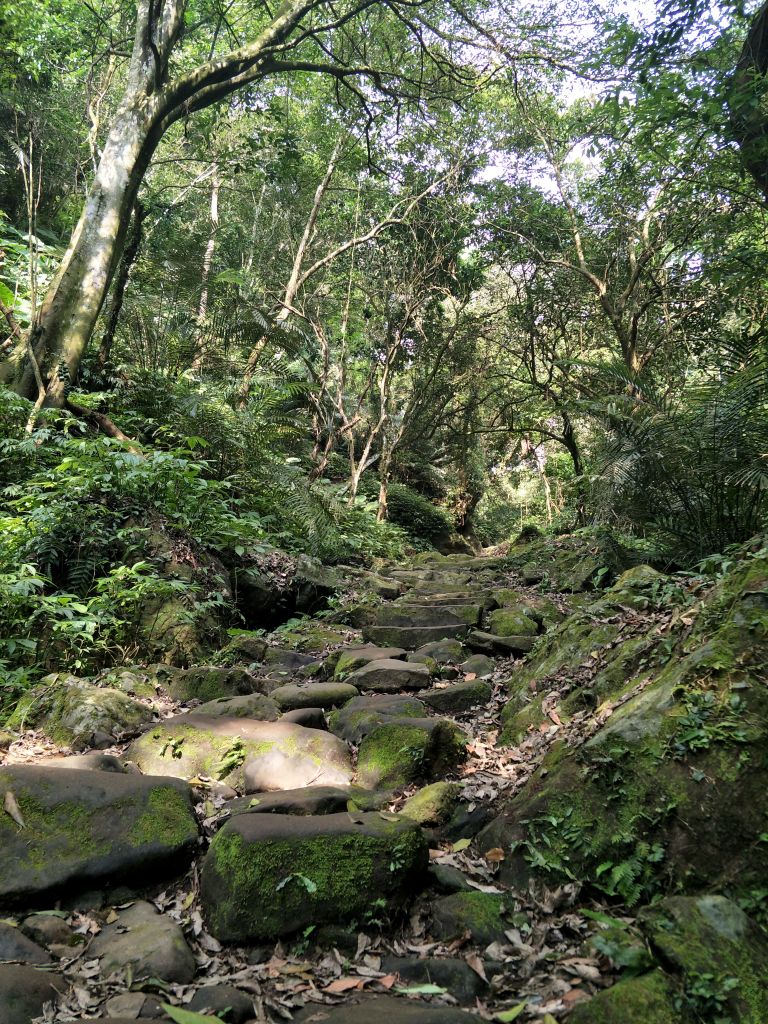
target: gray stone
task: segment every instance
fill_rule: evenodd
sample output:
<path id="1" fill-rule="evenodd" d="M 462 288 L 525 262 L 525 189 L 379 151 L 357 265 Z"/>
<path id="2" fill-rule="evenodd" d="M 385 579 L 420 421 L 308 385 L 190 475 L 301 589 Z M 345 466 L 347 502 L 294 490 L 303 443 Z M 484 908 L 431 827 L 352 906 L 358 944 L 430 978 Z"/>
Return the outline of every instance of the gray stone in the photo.
<path id="1" fill-rule="evenodd" d="M 501 894 L 475 892 L 458 892 L 435 901 L 432 907 L 432 933 L 435 938 L 448 941 L 469 933 L 474 944 L 485 947 L 494 942 L 506 942 L 505 930 L 507 926 L 503 918 L 504 898 Z"/>
<path id="2" fill-rule="evenodd" d="M 254 1005 L 252 997 L 232 986 L 224 985 L 207 986 L 197 990 L 185 1008 L 192 1012 L 211 1011 L 229 1024 L 244 1024 L 254 1016 Z M 225 1016 L 224 1010 L 228 1011 Z"/>
<path id="3" fill-rule="evenodd" d="M 334 678 L 341 679 L 358 669 L 374 661 L 386 659 L 390 660 L 402 658 L 406 653 L 404 649 L 399 647 L 378 647 L 371 645 L 347 648 L 337 652 L 337 657 L 333 658 Z"/>
<path id="4" fill-rule="evenodd" d="M 411 717 L 419 718 L 426 716 L 426 707 L 417 697 L 401 694 L 373 694 L 356 697 L 341 709 L 332 713 L 329 717 L 329 727 L 332 732 L 350 743 L 357 745 L 372 729 L 386 721 L 394 718 Z"/>
<path id="5" fill-rule="evenodd" d="M 494 654 L 509 656 L 519 656 L 531 651 L 537 638 L 533 635 L 527 636 L 509 636 L 503 637 L 477 630 L 473 630 L 468 636 L 466 641 L 469 647 L 477 653 Z"/>
<path id="6" fill-rule="evenodd" d="M 426 627 L 388 626 L 370 625 L 363 629 L 364 638 L 380 646 L 395 646 L 411 650 L 421 647 L 427 643 L 448 638 L 465 637 L 470 628 L 465 622 L 457 625 L 442 625 Z"/>
<path id="7" fill-rule="evenodd" d="M 444 865 L 439 863 L 430 864 L 429 873 L 430 881 L 434 888 L 440 892 L 448 894 L 476 891 L 470 884 L 466 876 L 457 868 L 450 865 Z"/>
<path id="8" fill-rule="evenodd" d="M 185 670 L 177 670 L 171 675 L 168 686 L 171 696 L 178 701 L 198 699 L 204 702 L 255 693 L 259 689 L 257 679 L 247 670 L 241 667 L 199 666 Z"/>
<path id="9" fill-rule="evenodd" d="M 342 1005 L 323 1008 L 323 1024 L 360 1024 L 364 1021 L 368 1024 L 480 1024 L 481 1018 L 456 1007 L 429 1005 L 419 1000 L 411 1000 L 395 996 L 355 996 Z M 309 1024 L 317 1019 L 318 1010 L 316 1004 L 309 1004 L 294 1017 L 298 1024 Z"/>
<path id="10" fill-rule="evenodd" d="M 111 772 L 121 774 L 127 773 L 127 769 L 118 756 L 105 754 L 99 751 L 92 751 L 82 755 L 49 758 L 37 763 L 44 767 L 61 768 L 76 770 Z"/>
<path id="11" fill-rule="evenodd" d="M 491 676 L 495 668 L 495 662 L 490 658 L 483 654 L 475 654 L 466 659 L 460 666 L 461 670 L 466 674 L 473 674 L 480 678 L 487 678 Z"/>
<path id="12" fill-rule="evenodd" d="M 399 976 L 401 984 L 406 987 L 433 984 L 443 988 L 462 1005 L 472 1005 L 479 996 L 488 991 L 488 984 L 463 960 L 452 958 L 444 958 L 428 957 L 421 959 L 392 956 L 385 956 L 382 960 L 381 969 L 388 974 L 395 974 Z"/>
<path id="13" fill-rule="evenodd" d="M 440 689 L 432 689 L 422 693 L 421 698 L 428 706 L 443 713 L 453 714 L 465 712 L 474 707 L 487 705 L 492 695 L 492 688 L 490 684 L 479 680 L 455 683 Z"/>
<path id="14" fill-rule="evenodd" d="M 171 870 L 186 867 L 197 845 L 198 827 L 192 808 L 191 789 L 179 780 L 21 765 L 0 768 L 0 804 L 12 793 L 25 823 L 23 829 L 7 814 L 0 815 L 0 899 L 7 903 L 39 901 L 42 897 L 108 881 L 140 882 L 144 886 Z"/>
<path id="15" fill-rule="evenodd" d="M 429 686 L 430 674 L 428 666 L 390 659 L 376 660 L 357 670 L 348 677 L 348 681 L 361 690 L 365 690 L 384 693 L 392 693 L 404 690 L 417 690 Z"/>
<path id="16" fill-rule="evenodd" d="M 359 695 L 358 689 L 349 683 L 329 681 L 331 682 L 316 682 L 284 685 L 272 691 L 271 699 L 276 702 L 282 711 L 291 711 L 300 709 L 317 707 L 327 709 L 343 705 L 350 699 Z"/>
<path id="17" fill-rule="evenodd" d="M 482 612 L 482 606 L 473 604 L 435 605 L 399 603 L 382 606 L 375 615 L 375 626 L 426 627 L 440 627 L 445 625 L 454 626 L 458 625 L 475 626 L 479 624 Z"/>
<path id="18" fill-rule="evenodd" d="M 461 660 L 465 652 L 463 645 L 457 640 L 448 639 L 427 644 L 407 655 L 407 661 L 414 662 L 429 663 L 430 660 L 440 664 L 455 664 Z"/>
<path id="19" fill-rule="evenodd" d="M 260 693 L 250 693 L 250 694 L 228 698 L 224 697 L 209 701 L 195 708 L 195 714 L 219 717 L 226 717 L 245 718 L 262 721 L 276 721 L 280 714 L 280 710 L 276 702 L 270 697 Z"/>
<path id="20" fill-rule="evenodd" d="M 35 943 L 47 947 L 53 945 L 64 946 L 77 944 L 78 940 L 83 940 L 83 936 L 75 936 L 72 928 L 60 916 L 40 912 L 25 918 L 21 927 L 25 934 Z"/>
<path id="21" fill-rule="evenodd" d="M 37 965 L 47 964 L 51 962 L 51 955 L 25 935 L 21 929 L 10 924 L 0 921 L 0 961 L 19 961 L 23 963 Z"/>
<path id="22" fill-rule="evenodd" d="M 311 729 L 318 729 L 327 732 L 328 726 L 323 708 L 315 707 L 307 707 L 285 712 L 281 717 L 281 721 L 290 722 Z"/>
<path id="23" fill-rule="evenodd" d="M 121 912 L 117 921 L 104 927 L 93 939 L 88 951 L 90 957 L 99 958 L 101 972 L 104 977 L 130 969 L 132 977 L 136 979 L 154 977 L 166 982 L 188 984 L 195 977 L 196 967 L 194 956 L 185 939 L 181 928 L 167 916 L 160 914 L 151 904 L 139 901 Z"/>
<path id="24" fill-rule="evenodd" d="M 265 722 L 190 714 L 176 716 L 160 723 L 131 744 L 126 754 L 145 771 L 189 779 L 202 775 L 223 781 L 237 789 L 245 787 L 247 791 L 290 789 L 305 785 L 346 785 L 353 775 L 348 747 L 337 738 L 315 729 L 307 729 L 287 721 Z"/>
<path id="25" fill-rule="evenodd" d="M 68 986 L 64 979 L 50 972 L 25 965 L 8 965 L 0 965 L 0 1008 L 2 1008 L 2 1024 L 30 1024 L 30 1021 L 41 1016 L 45 1005 L 49 1003 L 55 1004 L 59 993 L 65 992 Z"/>

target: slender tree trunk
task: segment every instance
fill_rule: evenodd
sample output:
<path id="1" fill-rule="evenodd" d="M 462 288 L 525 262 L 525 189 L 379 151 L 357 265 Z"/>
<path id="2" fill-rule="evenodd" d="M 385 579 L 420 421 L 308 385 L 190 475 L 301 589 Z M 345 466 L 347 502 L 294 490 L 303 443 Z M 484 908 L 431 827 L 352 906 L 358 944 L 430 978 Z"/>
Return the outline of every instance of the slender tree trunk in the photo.
<path id="1" fill-rule="evenodd" d="M 109 361 L 117 326 L 122 308 L 127 285 L 131 271 L 137 259 L 143 236 L 143 224 L 148 212 L 138 200 L 135 205 L 131 233 L 120 263 L 113 289 L 104 332 L 97 356 L 97 363 L 100 370 L 104 370 Z"/>
<path id="2" fill-rule="evenodd" d="M 383 449 L 381 459 L 379 465 L 379 476 L 380 482 L 377 513 L 377 521 L 381 522 L 388 518 L 388 497 L 389 481 L 391 465 L 391 453 Z"/>
<path id="3" fill-rule="evenodd" d="M 204 326 L 206 321 L 208 308 L 210 275 L 214 255 L 219 224 L 219 199 L 221 180 L 216 167 L 212 179 L 210 209 L 209 213 L 210 223 L 210 232 L 203 258 L 201 270 L 201 289 L 197 315 L 197 324 L 198 328 L 194 355 L 191 368 L 198 373 L 201 369 L 205 353 L 204 334 Z"/>

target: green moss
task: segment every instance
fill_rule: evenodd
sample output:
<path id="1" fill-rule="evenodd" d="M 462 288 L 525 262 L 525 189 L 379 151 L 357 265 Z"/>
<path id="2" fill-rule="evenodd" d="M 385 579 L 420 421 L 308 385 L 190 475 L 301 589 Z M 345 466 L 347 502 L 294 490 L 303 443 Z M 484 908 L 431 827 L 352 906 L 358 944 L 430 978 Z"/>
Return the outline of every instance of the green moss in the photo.
<path id="1" fill-rule="evenodd" d="M 184 793 L 172 786 L 164 786 L 155 788 L 149 795 L 147 810 L 139 817 L 125 836 L 129 844 L 135 846 L 151 845 L 156 843 L 173 848 L 181 847 L 198 833 L 191 815 L 189 801 Z"/>
<path id="2" fill-rule="evenodd" d="M 213 933 L 229 937 L 233 930 L 256 940 L 269 939 L 295 931 L 305 922 L 343 921 L 363 914 L 377 897 L 395 899 L 402 895 L 401 866 L 412 870 L 419 863 L 424 852 L 424 841 L 418 828 L 403 828 L 403 823 L 380 820 L 378 834 L 330 833 L 247 844 L 237 832 L 220 831 L 213 839 L 206 868 L 226 880 L 226 896 L 208 910 Z"/>
<path id="3" fill-rule="evenodd" d="M 675 1007 L 675 985 L 660 969 L 640 977 L 621 982 L 594 997 L 587 1003 L 577 1004 L 568 1018 L 571 1024 L 685 1024 L 685 1019 Z"/>
<path id="4" fill-rule="evenodd" d="M 98 838 L 103 830 L 100 826 L 103 813 L 103 808 L 91 809 L 73 801 L 65 801 L 49 806 L 28 793 L 15 793 L 17 802 L 25 823 L 24 835 L 26 846 L 25 858 L 30 866 L 42 872 L 49 861 L 51 856 L 50 837 L 56 836 L 56 856 L 61 859 L 72 857 L 95 857 L 107 853 L 110 847 L 110 840 Z M 18 827 L 10 816 L 3 814 L 0 818 L 0 846 L 4 835 L 19 831 Z"/>
<path id="5" fill-rule="evenodd" d="M 509 607 L 500 608 L 488 613 L 488 629 L 492 634 L 500 636 L 524 636 L 535 635 L 538 631 L 538 625 L 535 619 L 528 614 L 524 606 L 519 606 L 515 608 Z"/>
<path id="6" fill-rule="evenodd" d="M 467 931 L 471 933 L 473 941 L 481 945 L 486 945 L 496 940 L 504 941 L 504 932 L 507 925 L 504 920 L 505 897 L 499 894 L 478 892 L 459 892 L 441 900 L 434 910 L 439 932 L 446 937 L 460 935 Z"/>
<path id="7" fill-rule="evenodd" d="M 358 768 L 361 784 L 365 786 L 379 786 L 391 788 L 401 788 L 423 776 L 431 737 L 422 727 L 403 724 L 385 723 L 372 730 L 363 740 L 359 749 Z"/>
<path id="8" fill-rule="evenodd" d="M 456 806 L 462 789 L 458 784 L 446 782 L 438 782 L 421 789 L 406 800 L 400 811 L 404 816 L 416 821 L 423 826 L 443 824 L 449 818 Z"/>

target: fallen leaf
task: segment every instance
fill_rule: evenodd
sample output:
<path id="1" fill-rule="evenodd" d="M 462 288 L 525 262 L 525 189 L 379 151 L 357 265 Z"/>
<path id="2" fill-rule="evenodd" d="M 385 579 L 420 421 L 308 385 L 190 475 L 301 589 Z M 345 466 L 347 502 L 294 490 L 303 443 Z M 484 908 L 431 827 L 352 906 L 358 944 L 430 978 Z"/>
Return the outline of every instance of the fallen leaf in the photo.
<path id="1" fill-rule="evenodd" d="M 522 1012 L 526 1009 L 527 1003 L 524 1002 L 519 1004 L 515 1007 L 507 1011 L 503 1011 L 499 1013 L 495 1014 L 495 1019 L 503 1024 L 508 1024 L 518 1018 Z"/>
<path id="2" fill-rule="evenodd" d="M 477 973 L 481 979 L 487 982 L 487 978 L 482 961 L 478 955 L 474 953 L 470 953 L 465 956 L 465 961 L 475 973 Z"/>
<path id="3" fill-rule="evenodd" d="M 399 986 L 394 990 L 401 994 L 413 994 L 436 995 L 441 995 L 446 994 L 448 990 L 446 988 L 433 984 L 424 984 L 420 985 L 404 987 Z"/>
<path id="4" fill-rule="evenodd" d="M 460 852 L 468 848 L 471 844 L 471 840 L 467 838 L 462 838 L 455 842 L 452 846 L 453 852 Z"/>
<path id="5" fill-rule="evenodd" d="M 376 984 L 381 986 L 388 990 L 392 988 L 397 979 L 397 975 L 390 974 L 383 977 L 376 979 Z"/>
<path id="6" fill-rule="evenodd" d="M 362 989 L 368 979 L 364 979 L 357 977 L 349 977 L 336 979 L 326 986 L 322 991 L 333 994 L 338 994 L 357 989 Z"/>
<path id="7" fill-rule="evenodd" d="M 477 679 L 477 674 L 473 672 L 469 672 L 464 675 L 464 681 L 473 681 Z"/>
<path id="8" fill-rule="evenodd" d="M 4 804 L 4 810 L 22 830 L 26 828 L 26 824 L 14 795 L 11 790 L 7 790 L 5 795 Z"/>
<path id="9" fill-rule="evenodd" d="M 494 863 L 499 863 L 505 859 L 504 849 L 496 847 L 489 850 L 485 855 L 486 862 Z"/>
<path id="10" fill-rule="evenodd" d="M 552 710 L 548 712 L 549 719 L 557 726 L 562 726 L 562 722 L 556 710 Z"/>

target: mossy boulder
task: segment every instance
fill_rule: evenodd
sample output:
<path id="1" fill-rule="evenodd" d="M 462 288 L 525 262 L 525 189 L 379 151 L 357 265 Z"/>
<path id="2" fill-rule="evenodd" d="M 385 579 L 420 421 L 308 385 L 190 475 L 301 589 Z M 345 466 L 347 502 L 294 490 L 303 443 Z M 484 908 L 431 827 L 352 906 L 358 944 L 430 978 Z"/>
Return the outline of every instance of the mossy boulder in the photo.
<path id="1" fill-rule="evenodd" d="M 434 663 L 438 665 L 449 664 L 456 664 L 462 660 L 465 650 L 460 641 L 453 639 L 448 639 L 430 643 L 407 655 L 407 661 L 427 664 Z"/>
<path id="2" fill-rule="evenodd" d="M 492 675 L 495 669 L 495 662 L 485 654 L 476 654 L 471 656 L 461 663 L 460 668 L 465 675 L 473 675 L 480 679 L 488 678 Z"/>
<path id="3" fill-rule="evenodd" d="M 258 690 L 257 680 L 249 671 L 241 667 L 200 666 L 186 670 L 175 671 L 168 680 L 168 689 L 174 700 L 183 701 L 198 699 L 205 702 L 223 698 L 252 694 Z"/>
<path id="4" fill-rule="evenodd" d="M 358 775 L 360 783 L 367 788 L 381 788 L 398 789 L 415 781 L 436 779 L 456 769 L 466 758 L 467 737 L 456 724 L 445 719 L 396 718 L 388 721 L 371 730 L 361 742 L 358 753 Z"/>
<path id="5" fill-rule="evenodd" d="M 689 988 L 698 976 L 713 975 L 712 986 L 722 992 L 728 1016 L 739 1024 L 763 1024 L 768 1018 L 768 938 L 734 902 L 722 896 L 709 894 L 697 898 L 670 897 L 642 912 L 640 917 L 641 925 L 652 946 L 664 963 L 680 973 L 683 989 Z"/>
<path id="6" fill-rule="evenodd" d="M 658 969 L 643 976 L 622 981 L 597 995 L 587 1002 L 577 1004 L 567 1018 L 571 1024 L 687 1024 L 686 1018 L 675 1006 L 676 999 L 680 994 L 678 986 L 662 970 Z"/>
<path id="7" fill-rule="evenodd" d="M 610 586 L 619 574 L 632 565 L 637 560 L 634 554 L 619 543 L 607 529 L 588 530 L 555 538 L 544 537 L 516 546 L 508 553 L 507 564 L 518 571 L 526 583 L 545 584 L 552 590 L 577 592 L 583 590 L 598 589 Z"/>
<path id="8" fill-rule="evenodd" d="M 353 698 L 342 708 L 331 713 L 329 717 L 329 728 L 331 732 L 345 740 L 356 745 L 373 729 L 384 722 L 396 718 L 420 718 L 425 716 L 426 710 L 424 703 L 414 696 L 405 695 L 371 694 Z"/>
<path id="9" fill-rule="evenodd" d="M 457 784 L 444 781 L 440 781 L 422 788 L 415 793 L 406 800 L 400 810 L 402 815 L 415 821 L 425 827 L 434 827 L 443 824 L 449 820 L 459 801 L 461 793 L 461 787 Z"/>
<path id="10" fill-rule="evenodd" d="M 473 652 L 489 655 L 508 657 L 519 657 L 531 651 L 536 640 L 536 636 L 530 633 L 517 635 L 501 636 L 480 630 L 473 630 L 468 635 L 466 643 Z"/>
<path id="11" fill-rule="evenodd" d="M 505 897 L 500 894 L 475 892 L 458 892 L 440 899 L 433 904 L 431 933 L 434 937 L 446 941 L 458 938 L 468 932 L 474 944 L 484 947 L 494 942 L 506 942 L 505 930 L 511 925 L 505 921 Z"/>
<path id="12" fill-rule="evenodd" d="M 403 601 L 381 606 L 376 613 L 374 621 L 375 626 L 424 627 L 440 627 L 444 625 L 457 626 L 478 626 L 483 609 L 481 605 L 472 603 L 444 605 L 407 604 Z"/>
<path id="13" fill-rule="evenodd" d="M 261 721 L 276 721 L 280 716 L 280 709 L 276 701 L 270 697 L 260 693 L 253 693 L 242 696 L 227 697 L 211 700 L 194 708 L 196 714 L 215 717 L 245 718 Z"/>
<path id="14" fill-rule="evenodd" d="M 223 664 L 252 664 L 262 662 L 268 645 L 262 636 L 249 632 L 243 632 L 234 634 L 231 640 L 216 656 L 216 662 Z"/>
<path id="15" fill-rule="evenodd" d="M 474 707 L 486 706 L 492 697 L 492 688 L 490 684 L 481 680 L 473 680 L 454 683 L 440 689 L 431 689 L 423 692 L 420 697 L 428 706 L 444 714 L 459 714 L 465 712 Z"/>
<path id="16" fill-rule="evenodd" d="M 429 863 L 426 842 L 417 823 L 404 819 L 386 820 L 377 813 L 342 813 L 319 817 L 260 814 L 243 814 L 230 819 L 214 838 L 204 860 L 201 875 L 201 901 L 210 932 L 223 942 L 250 942 L 271 941 L 313 925 L 365 920 L 366 912 L 374 912 L 374 899 L 393 909 L 419 888 Z"/>
<path id="17" fill-rule="evenodd" d="M 662 634 L 654 624 L 616 644 L 621 620 L 602 624 L 594 620 L 595 606 L 572 617 L 545 640 L 545 649 L 514 681 L 525 691 L 531 678 L 539 678 L 539 701 L 550 669 L 572 686 L 560 709 L 562 719 L 607 698 L 619 703 L 592 737 L 576 748 L 557 742 L 538 771 L 480 837 L 482 849 L 499 845 L 510 852 L 501 866 L 501 877 L 518 885 L 536 870 L 536 850 L 547 847 L 548 881 L 575 877 L 631 905 L 673 884 L 689 894 L 715 888 L 746 896 L 760 887 L 768 869 L 768 848 L 762 840 L 768 808 L 768 699 L 762 678 L 768 653 L 768 554 L 763 549 L 740 561 Z M 509 739 L 517 711 L 505 710 L 505 739 Z M 556 635 L 567 641 L 564 650 L 556 650 Z"/>
<path id="18" fill-rule="evenodd" d="M 189 714 L 168 719 L 149 730 L 130 745 L 126 755 L 148 773 L 191 779 L 200 775 L 223 781 L 238 790 L 246 786 L 252 791 L 291 789 L 306 785 L 347 785 L 352 774 L 349 752 L 345 743 L 327 733 L 282 721 L 270 722 Z"/>
<path id="19" fill-rule="evenodd" d="M 515 605 L 496 609 L 488 613 L 488 631 L 497 636 L 507 637 L 512 636 L 532 636 L 538 634 L 539 626 L 535 618 L 528 614 L 528 609 L 524 604 Z"/>
<path id="20" fill-rule="evenodd" d="M 454 625 L 444 624 L 433 626 L 388 626 L 375 624 L 364 627 L 363 632 L 363 638 L 374 644 L 382 646 L 395 646 L 411 650 L 417 649 L 428 643 L 449 638 L 464 637 L 470 628 L 466 623 L 462 622 Z"/>
<path id="21" fill-rule="evenodd" d="M 542 595 L 529 592 L 525 593 L 513 588 L 502 588 L 491 591 L 494 603 L 503 607 L 523 608 L 526 614 L 546 629 L 564 620 L 568 613 L 568 607 L 562 598 L 555 599 Z"/>
<path id="22" fill-rule="evenodd" d="M 371 691 L 381 693 L 391 693 L 406 690 L 419 690 L 429 686 L 430 672 L 428 666 L 392 659 L 377 659 L 351 673 L 347 678 L 347 683 L 362 691 Z"/>
<path id="23" fill-rule="evenodd" d="M 131 696 L 151 699 L 156 696 L 157 688 L 157 680 L 152 672 L 142 667 L 136 666 L 121 667 L 105 669 L 93 678 L 93 684 L 102 687 L 119 690 Z"/>
<path id="24" fill-rule="evenodd" d="M 198 828 L 192 808 L 191 789 L 181 781 L 115 773 L 95 772 L 23 765 L 0 768 L 0 803 L 11 793 L 25 822 L 22 829 L 9 814 L 0 815 L 0 843 L 4 852 L 0 862 L 0 900 L 7 903 L 35 904 L 54 895 L 100 884 L 137 883 L 143 886 L 173 869 L 183 869 L 190 860 L 198 840 Z"/>
<path id="25" fill-rule="evenodd" d="M 270 698 L 276 702 L 282 711 L 289 711 L 304 708 L 318 707 L 328 709 L 344 705 L 347 701 L 360 695 L 356 687 L 348 683 L 329 681 L 298 684 L 286 684 L 271 691 Z"/>
<path id="26" fill-rule="evenodd" d="M 371 645 L 359 647 L 344 649 L 339 652 L 332 662 L 327 660 L 326 664 L 332 664 L 334 679 L 342 680 L 355 671 L 373 662 L 383 660 L 398 660 L 406 654 L 404 648 L 394 647 L 379 648 Z"/>
<path id="27" fill-rule="evenodd" d="M 97 686 L 76 677 L 59 673 L 55 673 L 44 678 L 40 685 L 24 695 L 7 723 L 11 729 L 36 728 L 58 743 L 80 749 L 90 745 L 96 735 L 114 739 L 122 734 L 134 732 L 153 718 L 152 709 L 120 690 Z"/>
<path id="28" fill-rule="evenodd" d="M 343 627 L 336 627 L 319 625 L 316 620 L 309 620 L 306 624 L 280 633 L 280 643 L 287 648 L 305 653 L 320 655 L 329 648 L 351 642 L 350 630 Z"/>

